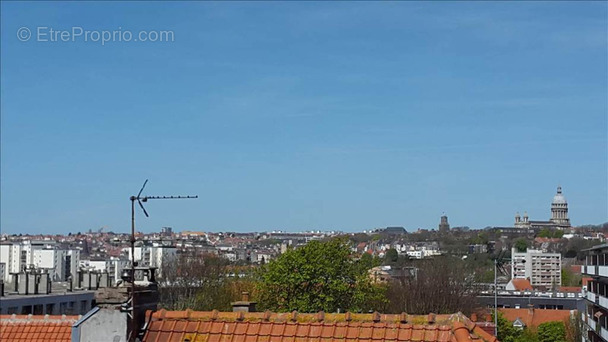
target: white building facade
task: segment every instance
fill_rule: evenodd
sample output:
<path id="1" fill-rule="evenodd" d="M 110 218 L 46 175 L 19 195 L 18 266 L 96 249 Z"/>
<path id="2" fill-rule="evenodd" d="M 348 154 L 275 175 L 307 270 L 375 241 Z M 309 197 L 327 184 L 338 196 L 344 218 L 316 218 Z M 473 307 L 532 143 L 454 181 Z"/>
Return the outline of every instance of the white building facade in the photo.
<path id="1" fill-rule="evenodd" d="M 11 273 L 18 273 L 27 268 L 33 268 L 44 269 L 48 271 L 52 281 L 66 281 L 69 276 L 75 274 L 78 268 L 80 256 L 80 251 L 76 250 L 71 250 L 57 249 L 53 241 L 25 241 L 21 243 L 8 243 L 0 245 L 0 264 L 4 265 L 2 275 L 2 279 L 6 282 L 12 282 L 12 277 Z"/>
<path id="2" fill-rule="evenodd" d="M 163 266 L 172 261 L 177 256 L 177 248 L 172 246 L 156 245 L 143 245 L 134 247 L 135 256 L 134 260 L 138 263 L 138 266 L 149 267 L 156 267 L 158 270 L 157 275 L 162 275 L 162 270 Z M 123 251 L 127 254 L 130 265 L 131 255 L 131 248 L 124 248 Z"/>
<path id="3" fill-rule="evenodd" d="M 561 254 L 557 253 L 543 253 L 542 251 L 529 249 L 524 253 L 519 252 L 513 247 L 512 252 L 511 274 L 513 278 L 521 278 L 528 279 L 533 287 L 544 287 L 548 289 L 557 288 L 561 285 Z"/>

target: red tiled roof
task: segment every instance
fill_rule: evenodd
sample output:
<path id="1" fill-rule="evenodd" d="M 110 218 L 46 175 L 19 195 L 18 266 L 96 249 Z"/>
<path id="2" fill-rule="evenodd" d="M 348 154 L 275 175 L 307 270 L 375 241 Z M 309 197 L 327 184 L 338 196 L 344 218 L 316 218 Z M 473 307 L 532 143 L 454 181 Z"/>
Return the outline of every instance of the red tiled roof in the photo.
<path id="1" fill-rule="evenodd" d="M 53 341 L 71 341 L 71 332 L 72 326 L 79 318 L 79 316 L 52 316 L 48 315 L 44 316 L 40 315 L 0 315 L 0 341 L 38 341 L 42 342 Z"/>
<path id="2" fill-rule="evenodd" d="M 244 342 L 266 341 L 271 342 L 291 341 L 296 342 L 331 341 L 350 342 L 392 341 L 479 342 L 497 342 L 496 338 L 485 331 L 462 314 L 417 316 L 403 314 L 399 315 L 369 314 L 327 314 L 271 313 L 217 312 L 169 311 L 147 312 L 148 326 L 143 341 L 148 342 L 173 341 L 198 341 L 217 342 L 221 341 Z"/>
<path id="3" fill-rule="evenodd" d="M 571 287 L 562 286 L 559 288 L 560 292 L 565 292 L 576 293 L 581 292 L 582 288 L 583 287 L 569 286 Z"/>
<path id="4" fill-rule="evenodd" d="M 512 283 L 516 290 L 521 291 L 527 290 L 531 290 L 533 289 L 531 284 L 529 280 L 528 279 L 520 278 L 514 278 L 513 280 L 512 278 Z"/>
<path id="5" fill-rule="evenodd" d="M 574 310 L 562 310 L 540 309 L 525 309 L 503 308 L 499 308 L 499 310 L 507 320 L 514 321 L 519 318 L 527 327 L 537 327 L 543 323 L 555 321 L 561 321 L 565 323 L 569 321 L 571 315 Z"/>

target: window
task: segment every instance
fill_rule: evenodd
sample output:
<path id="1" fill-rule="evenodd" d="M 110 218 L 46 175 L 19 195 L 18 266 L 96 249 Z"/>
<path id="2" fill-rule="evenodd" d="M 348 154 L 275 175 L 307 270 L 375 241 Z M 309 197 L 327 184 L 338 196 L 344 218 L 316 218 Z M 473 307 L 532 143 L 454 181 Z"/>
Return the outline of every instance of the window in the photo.
<path id="1" fill-rule="evenodd" d="M 87 302 L 89 301 L 85 300 L 82 300 L 80 304 L 81 304 L 80 311 L 81 314 L 85 314 L 88 311 L 87 306 Z"/>
<path id="2" fill-rule="evenodd" d="M 38 305 L 34 305 L 33 308 L 33 314 L 36 315 L 42 315 L 43 313 L 44 305 L 40 304 Z"/>

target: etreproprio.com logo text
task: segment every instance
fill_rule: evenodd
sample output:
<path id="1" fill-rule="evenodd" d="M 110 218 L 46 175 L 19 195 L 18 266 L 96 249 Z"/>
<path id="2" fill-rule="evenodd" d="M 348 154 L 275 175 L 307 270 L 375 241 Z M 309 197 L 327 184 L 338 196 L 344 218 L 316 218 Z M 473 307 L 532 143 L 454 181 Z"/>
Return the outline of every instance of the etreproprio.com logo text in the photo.
<path id="1" fill-rule="evenodd" d="M 174 32 L 169 30 L 142 30 L 135 32 L 128 30 L 124 30 L 120 27 L 114 30 L 90 30 L 77 26 L 66 29 L 57 29 L 45 26 L 40 26 L 35 28 L 33 32 L 27 27 L 22 27 L 17 30 L 17 38 L 21 41 L 25 42 L 30 40 L 38 42 L 76 42 L 80 41 L 100 43 L 102 45 L 115 42 L 172 42 L 176 39 Z"/>

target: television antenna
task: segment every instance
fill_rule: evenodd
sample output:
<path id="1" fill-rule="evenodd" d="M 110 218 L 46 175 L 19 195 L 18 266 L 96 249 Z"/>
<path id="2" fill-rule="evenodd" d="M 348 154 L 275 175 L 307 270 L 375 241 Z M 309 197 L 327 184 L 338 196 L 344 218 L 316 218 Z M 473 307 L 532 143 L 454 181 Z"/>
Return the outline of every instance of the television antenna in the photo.
<path id="1" fill-rule="evenodd" d="M 135 265 L 136 267 L 134 250 L 136 240 L 135 237 L 135 202 L 137 201 L 143 212 L 146 217 L 150 217 L 143 204 L 149 200 L 164 199 L 195 199 L 199 197 L 197 195 L 193 196 L 142 196 L 142 193 L 149 179 L 146 179 L 141 188 L 137 196 L 130 196 L 131 206 L 131 236 L 130 240 L 131 246 L 131 272 L 130 276 L 131 284 L 131 331 L 129 341 L 135 341 L 136 333 L 136 320 L 135 309 L 136 305 L 135 286 Z"/>
<path id="2" fill-rule="evenodd" d="M 506 257 L 506 251 L 502 250 L 494 259 L 494 325 L 495 323 L 494 331 L 494 335 L 498 338 L 498 323 L 497 300 L 497 273 L 499 272 L 504 275 L 510 274 L 506 268 L 506 264 L 512 259 Z"/>

